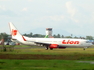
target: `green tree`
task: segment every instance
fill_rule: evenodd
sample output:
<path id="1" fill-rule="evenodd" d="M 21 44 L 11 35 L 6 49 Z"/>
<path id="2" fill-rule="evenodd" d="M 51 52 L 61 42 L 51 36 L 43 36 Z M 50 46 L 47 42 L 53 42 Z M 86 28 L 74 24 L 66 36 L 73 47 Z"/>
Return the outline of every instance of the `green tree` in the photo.
<path id="1" fill-rule="evenodd" d="M 73 38 L 70 36 L 65 36 L 65 38 Z"/>
<path id="2" fill-rule="evenodd" d="M 86 36 L 86 39 L 90 40 L 94 40 L 94 37 L 92 36 Z"/>
<path id="3" fill-rule="evenodd" d="M 8 39 L 8 37 L 9 35 L 5 33 L 0 33 L 0 39 L 2 39 L 3 38 L 6 42 Z"/>
<path id="4" fill-rule="evenodd" d="M 60 33 L 59 35 L 58 33 L 57 38 L 61 38 Z"/>
<path id="5" fill-rule="evenodd" d="M 27 34 L 26 33 L 22 35 L 29 37 L 32 37 L 33 35 L 32 31 L 31 33 Z"/>
<path id="6" fill-rule="evenodd" d="M 79 38 L 75 36 L 74 38 Z"/>
<path id="7" fill-rule="evenodd" d="M 54 34 L 53 37 L 56 38 L 58 37 Z"/>
<path id="8" fill-rule="evenodd" d="M 64 35 L 62 35 L 62 38 L 64 38 Z"/>

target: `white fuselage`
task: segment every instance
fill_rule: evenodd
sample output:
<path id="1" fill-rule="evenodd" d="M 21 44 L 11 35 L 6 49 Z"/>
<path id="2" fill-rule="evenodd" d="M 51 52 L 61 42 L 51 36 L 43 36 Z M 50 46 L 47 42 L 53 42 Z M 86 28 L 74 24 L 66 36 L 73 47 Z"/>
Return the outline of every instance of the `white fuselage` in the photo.
<path id="1" fill-rule="evenodd" d="M 75 39 L 61 38 L 26 38 L 26 37 L 24 38 L 28 41 L 23 41 L 21 42 L 20 40 L 21 43 L 29 45 L 36 45 L 35 41 L 36 42 L 50 44 L 56 44 L 63 47 L 69 48 L 73 48 L 76 47 L 74 48 L 78 47 L 80 48 L 87 47 L 88 47 L 92 45 L 93 44 L 88 41 L 84 39 Z"/>

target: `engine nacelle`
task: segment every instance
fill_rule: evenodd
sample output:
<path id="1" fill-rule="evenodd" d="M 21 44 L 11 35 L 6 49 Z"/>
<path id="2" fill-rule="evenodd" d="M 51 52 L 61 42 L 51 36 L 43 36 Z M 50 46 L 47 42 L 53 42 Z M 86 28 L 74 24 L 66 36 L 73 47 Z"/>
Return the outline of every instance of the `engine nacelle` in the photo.
<path id="1" fill-rule="evenodd" d="M 58 48 L 58 45 L 56 44 L 52 44 L 48 47 L 53 48 Z"/>
<path id="2" fill-rule="evenodd" d="M 56 48 L 65 49 L 67 47 L 60 46 L 56 44 L 52 44 L 48 47 L 51 48 Z"/>
<path id="3" fill-rule="evenodd" d="M 58 48 L 63 49 L 67 48 L 65 47 L 63 47 L 59 46 Z"/>

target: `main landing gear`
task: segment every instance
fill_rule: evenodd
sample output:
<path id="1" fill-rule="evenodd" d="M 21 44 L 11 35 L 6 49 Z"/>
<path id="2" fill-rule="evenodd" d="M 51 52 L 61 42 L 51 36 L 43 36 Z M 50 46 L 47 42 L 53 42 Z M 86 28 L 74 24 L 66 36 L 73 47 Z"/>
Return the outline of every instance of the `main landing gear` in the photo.
<path id="1" fill-rule="evenodd" d="M 48 46 L 44 46 L 47 48 L 44 49 L 48 50 Z"/>
<path id="2" fill-rule="evenodd" d="M 49 48 L 50 47 L 46 46 L 45 45 L 46 48 L 44 49 L 48 50 Z M 51 51 L 52 49 L 53 51 L 53 48 L 50 48 Z"/>

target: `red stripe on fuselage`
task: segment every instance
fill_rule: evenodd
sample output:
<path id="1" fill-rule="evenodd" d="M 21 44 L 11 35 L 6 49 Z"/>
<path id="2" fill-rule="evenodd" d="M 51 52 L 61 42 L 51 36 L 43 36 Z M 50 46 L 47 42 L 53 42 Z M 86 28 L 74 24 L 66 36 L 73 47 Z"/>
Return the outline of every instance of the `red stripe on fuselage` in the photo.
<path id="1" fill-rule="evenodd" d="M 23 36 L 22 37 L 24 41 L 27 41 Z"/>

